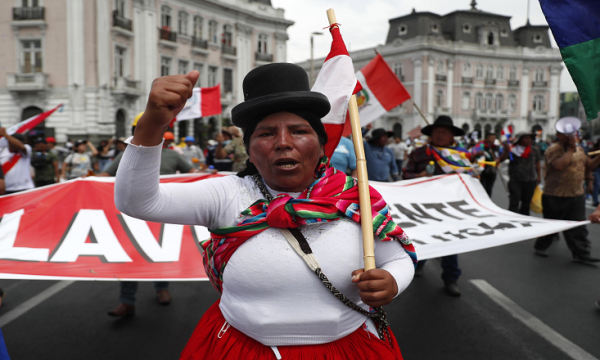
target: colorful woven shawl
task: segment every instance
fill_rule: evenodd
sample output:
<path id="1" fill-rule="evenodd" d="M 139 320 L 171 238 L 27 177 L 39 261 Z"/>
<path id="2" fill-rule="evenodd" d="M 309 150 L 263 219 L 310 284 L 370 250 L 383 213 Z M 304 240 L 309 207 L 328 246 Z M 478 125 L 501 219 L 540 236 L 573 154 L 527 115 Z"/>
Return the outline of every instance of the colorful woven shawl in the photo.
<path id="1" fill-rule="evenodd" d="M 202 242 L 204 267 L 211 282 L 220 293 L 222 289 L 223 272 L 230 258 L 238 247 L 251 237 L 260 233 L 270 227 L 279 228 L 295 228 L 302 225 L 320 222 L 329 222 L 337 220 L 345 216 L 360 224 L 359 199 L 357 181 L 332 167 L 327 167 L 327 158 L 323 157 L 317 171 L 318 179 L 313 183 L 295 199 L 287 194 L 281 194 L 270 202 L 263 199 L 259 200 L 243 211 L 241 215 L 252 216 L 235 226 L 211 230 L 211 238 Z M 389 212 L 388 206 L 376 189 L 370 188 L 374 233 L 381 241 L 399 240 L 405 250 L 411 258 L 415 266 L 417 262 L 416 252 L 408 237 L 400 227 L 394 223 Z"/>
<path id="2" fill-rule="evenodd" d="M 433 155 L 437 163 L 445 173 L 466 173 L 473 174 L 473 166 L 470 161 L 470 154 L 466 149 L 459 147 L 438 147 L 427 145 L 427 155 Z"/>

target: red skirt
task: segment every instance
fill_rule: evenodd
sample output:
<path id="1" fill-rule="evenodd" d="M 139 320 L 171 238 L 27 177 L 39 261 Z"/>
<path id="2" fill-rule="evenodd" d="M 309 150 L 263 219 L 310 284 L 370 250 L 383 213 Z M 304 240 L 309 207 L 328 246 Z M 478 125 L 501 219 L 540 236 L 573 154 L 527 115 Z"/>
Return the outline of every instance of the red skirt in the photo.
<path id="1" fill-rule="evenodd" d="M 275 359 L 276 357 L 271 347 L 262 344 L 230 326 L 222 315 L 219 306 L 220 301 L 216 301 L 202 317 L 182 353 L 180 359 L 209 359 L 213 360 L 242 359 L 248 360 Z M 361 328 L 346 336 L 336 341 L 324 344 L 295 346 L 278 346 L 277 348 L 283 360 L 363 360 L 367 359 L 388 360 L 401 360 L 402 356 L 394 335 L 390 332 L 392 347 L 385 341 L 380 340 L 377 336 Z"/>

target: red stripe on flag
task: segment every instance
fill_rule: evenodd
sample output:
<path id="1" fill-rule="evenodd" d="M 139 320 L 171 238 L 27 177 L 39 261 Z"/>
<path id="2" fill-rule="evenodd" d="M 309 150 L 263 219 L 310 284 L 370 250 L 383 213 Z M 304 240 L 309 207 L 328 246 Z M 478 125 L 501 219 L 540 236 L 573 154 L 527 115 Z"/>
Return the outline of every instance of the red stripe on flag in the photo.
<path id="1" fill-rule="evenodd" d="M 43 121 L 50 115 L 55 111 L 63 105 L 61 104 L 59 105 L 53 109 L 42 113 L 38 115 L 37 116 L 36 118 L 17 129 L 16 132 L 22 134 L 34 128 Z"/>
<path id="2" fill-rule="evenodd" d="M 349 56 L 349 54 L 346 47 L 341 35 L 339 28 L 335 27 L 330 29 L 333 39 L 330 52 L 329 53 L 325 60 L 325 62 L 334 57 L 341 55 L 345 55 Z"/>
<path id="3" fill-rule="evenodd" d="M 365 77 L 367 85 L 382 106 L 388 111 L 399 105 L 411 97 L 395 74 L 379 53 L 376 57 L 360 70 Z"/>
<path id="4" fill-rule="evenodd" d="M 221 109 L 220 84 L 213 87 L 205 88 L 201 88 L 201 117 L 207 116 L 221 114 L 222 110 Z"/>

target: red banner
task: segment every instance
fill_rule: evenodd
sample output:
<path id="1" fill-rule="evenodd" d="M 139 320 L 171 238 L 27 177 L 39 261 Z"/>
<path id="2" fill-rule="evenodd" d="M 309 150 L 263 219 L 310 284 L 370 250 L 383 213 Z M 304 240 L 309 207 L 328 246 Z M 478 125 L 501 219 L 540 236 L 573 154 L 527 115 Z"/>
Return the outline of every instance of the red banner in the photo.
<path id="1" fill-rule="evenodd" d="M 89 178 L 75 180 L 14 194 L 0 197 L 0 278 L 110 280 L 206 280 L 198 241 L 210 237 L 205 227 L 152 223 L 129 217 L 119 212 L 114 205 L 114 178 Z M 223 175 L 187 174 L 161 177 L 161 182 L 192 182 Z"/>

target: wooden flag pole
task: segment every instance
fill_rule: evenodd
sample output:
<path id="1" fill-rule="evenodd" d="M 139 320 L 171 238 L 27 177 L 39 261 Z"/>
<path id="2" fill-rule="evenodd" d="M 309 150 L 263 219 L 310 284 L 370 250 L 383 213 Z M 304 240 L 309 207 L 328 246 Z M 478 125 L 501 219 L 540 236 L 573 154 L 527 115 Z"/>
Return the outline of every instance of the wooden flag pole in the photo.
<path id="1" fill-rule="evenodd" d="M 358 182 L 362 235 L 363 235 L 364 269 L 366 271 L 376 268 L 374 252 L 374 238 L 372 212 L 365 154 L 360 122 L 357 103 L 355 95 L 352 95 L 348 107 L 351 125 L 353 141 L 356 155 Z M 333 9 L 327 9 L 327 15 L 330 25 L 337 24 L 336 18 Z"/>
<path id="2" fill-rule="evenodd" d="M 411 97 L 411 102 L 415 108 L 416 108 L 423 119 L 427 125 L 431 125 L 430 124 L 420 109 L 414 102 Z"/>

